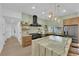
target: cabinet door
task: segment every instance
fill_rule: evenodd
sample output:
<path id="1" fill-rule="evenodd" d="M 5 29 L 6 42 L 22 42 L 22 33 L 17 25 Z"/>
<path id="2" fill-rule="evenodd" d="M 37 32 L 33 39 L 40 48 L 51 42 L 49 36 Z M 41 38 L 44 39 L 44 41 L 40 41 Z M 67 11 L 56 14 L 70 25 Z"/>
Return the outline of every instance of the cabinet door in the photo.
<path id="1" fill-rule="evenodd" d="M 78 41 L 78 26 L 74 26 L 73 29 L 74 29 L 73 32 L 74 32 L 73 35 L 73 40 L 76 44 Z"/>
<path id="2" fill-rule="evenodd" d="M 75 26 L 70 26 L 68 31 L 68 35 L 71 36 L 72 36 L 72 41 L 74 42 L 78 42 L 78 26 L 73 25 Z"/>
<path id="3" fill-rule="evenodd" d="M 32 44 L 32 36 L 25 36 L 23 37 L 22 38 L 22 46 L 25 47 L 26 47 Z"/>

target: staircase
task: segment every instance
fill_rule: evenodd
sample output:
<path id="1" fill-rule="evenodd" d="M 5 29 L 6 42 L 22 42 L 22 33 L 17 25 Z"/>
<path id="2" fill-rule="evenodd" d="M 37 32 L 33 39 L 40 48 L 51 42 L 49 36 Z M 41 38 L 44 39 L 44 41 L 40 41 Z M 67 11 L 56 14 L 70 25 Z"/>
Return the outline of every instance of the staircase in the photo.
<path id="1" fill-rule="evenodd" d="M 30 56 L 31 54 L 31 46 L 25 47 L 26 48 L 21 47 L 19 43 L 17 38 L 13 36 L 9 38 L 8 37 L 7 41 L 6 41 L 2 51 L 0 55 L 3 56 Z"/>

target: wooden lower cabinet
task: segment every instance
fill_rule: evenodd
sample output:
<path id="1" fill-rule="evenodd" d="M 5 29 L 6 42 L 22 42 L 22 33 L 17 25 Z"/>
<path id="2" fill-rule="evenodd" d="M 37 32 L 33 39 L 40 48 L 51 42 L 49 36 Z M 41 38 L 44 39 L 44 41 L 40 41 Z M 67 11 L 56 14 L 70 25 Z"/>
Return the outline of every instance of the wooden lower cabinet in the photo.
<path id="1" fill-rule="evenodd" d="M 28 35 L 30 36 L 23 36 L 22 39 L 22 47 L 26 47 L 31 45 L 32 43 L 32 36 Z"/>
<path id="2" fill-rule="evenodd" d="M 71 46 L 77 48 L 79 48 L 79 43 L 72 43 Z"/>
<path id="3" fill-rule="evenodd" d="M 76 43 L 72 43 L 70 48 L 69 51 L 68 56 L 78 56 L 79 54 L 79 44 Z"/>
<path id="4" fill-rule="evenodd" d="M 78 48 L 75 48 L 71 47 L 69 51 L 68 56 L 79 56 L 79 53 Z"/>
<path id="5" fill-rule="evenodd" d="M 78 54 L 75 54 L 70 52 L 68 55 L 69 56 L 78 56 Z"/>

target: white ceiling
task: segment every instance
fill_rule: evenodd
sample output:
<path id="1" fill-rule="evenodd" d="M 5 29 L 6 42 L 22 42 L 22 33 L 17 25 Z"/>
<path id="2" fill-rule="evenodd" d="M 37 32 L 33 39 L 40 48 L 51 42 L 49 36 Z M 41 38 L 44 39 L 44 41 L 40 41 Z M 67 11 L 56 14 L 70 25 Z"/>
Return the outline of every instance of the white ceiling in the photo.
<path id="1" fill-rule="evenodd" d="M 57 10 L 56 16 L 63 16 L 71 14 L 77 12 L 79 12 L 79 4 L 75 3 L 69 3 L 71 4 L 65 3 L 61 4 L 53 3 L 15 3 L 17 4 L 13 3 L 14 4 L 10 3 L 6 3 L 2 4 L 3 8 L 5 8 L 17 11 L 23 12 L 30 15 L 35 15 L 33 14 L 39 15 L 37 16 L 44 19 L 48 19 L 48 15 L 50 11 L 53 13 L 55 13 L 56 12 L 55 7 L 56 9 L 56 5 L 60 5 L 60 9 L 59 7 Z M 34 6 L 37 8 L 33 10 L 32 7 Z M 65 8 L 66 12 L 64 13 L 63 11 Z M 45 12 L 45 14 L 42 14 L 42 12 Z"/>

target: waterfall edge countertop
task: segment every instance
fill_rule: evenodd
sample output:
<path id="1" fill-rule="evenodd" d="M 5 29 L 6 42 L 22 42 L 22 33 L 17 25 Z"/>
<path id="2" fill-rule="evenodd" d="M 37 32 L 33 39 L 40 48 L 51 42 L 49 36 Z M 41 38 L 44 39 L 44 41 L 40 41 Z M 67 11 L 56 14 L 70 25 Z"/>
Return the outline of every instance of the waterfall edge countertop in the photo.
<path id="1" fill-rule="evenodd" d="M 32 47 L 33 47 L 32 52 L 33 54 L 32 55 L 36 55 L 37 54 L 39 56 L 39 55 L 48 55 L 46 54 L 46 50 L 45 53 L 43 53 L 45 51 L 43 50 L 43 52 L 42 52 L 42 49 L 40 47 L 46 48 L 45 49 L 47 49 L 53 52 L 53 54 L 50 55 L 55 55 L 54 53 L 56 53 L 56 55 L 67 55 L 68 53 L 69 48 L 72 41 L 72 38 L 69 38 L 69 37 L 60 37 L 60 36 L 54 36 L 52 35 L 52 36 L 47 36 L 48 37 L 38 38 L 38 39 L 32 41 L 33 42 Z M 41 52 L 44 54 L 40 54 Z M 38 45 L 39 47 L 35 46 Z M 41 49 L 40 51 L 39 48 Z M 38 54 L 37 54 L 38 53 Z"/>

